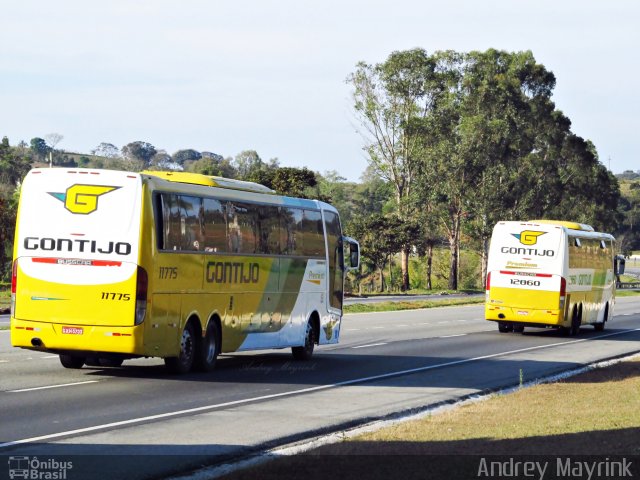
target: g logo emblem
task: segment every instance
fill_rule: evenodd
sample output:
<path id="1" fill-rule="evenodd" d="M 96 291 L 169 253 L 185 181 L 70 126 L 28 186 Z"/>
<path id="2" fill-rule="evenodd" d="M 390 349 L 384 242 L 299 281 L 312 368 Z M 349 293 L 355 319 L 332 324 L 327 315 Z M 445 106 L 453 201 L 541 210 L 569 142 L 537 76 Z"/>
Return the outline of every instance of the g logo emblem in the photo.
<path id="1" fill-rule="evenodd" d="M 535 245 L 539 236 L 543 235 L 547 232 L 543 232 L 526 230 L 518 234 L 511 234 L 520 241 L 521 244 L 526 245 Z"/>
<path id="2" fill-rule="evenodd" d="M 65 193 L 58 193 L 48 192 L 55 198 L 63 202 L 66 209 L 72 213 L 86 215 L 96 211 L 98 207 L 98 197 L 115 190 L 121 187 L 75 184 L 68 188 Z"/>

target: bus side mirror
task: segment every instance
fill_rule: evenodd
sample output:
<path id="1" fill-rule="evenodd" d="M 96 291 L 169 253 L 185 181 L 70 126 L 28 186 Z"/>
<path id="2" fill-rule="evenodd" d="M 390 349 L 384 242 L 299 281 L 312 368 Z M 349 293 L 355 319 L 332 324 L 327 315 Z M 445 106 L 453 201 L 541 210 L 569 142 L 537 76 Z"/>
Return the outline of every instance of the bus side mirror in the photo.
<path id="1" fill-rule="evenodd" d="M 350 237 L 343 237 L 343 244 L 348 247 L 348 254 L 349 262 L 347 266 L 347 270 L 351 270 L 358 269 L 360 264 L 360 250 L 359 243 L 354 239 Z"/>
<path id="2" fill-rule="evenodd" d="M 616 255 L 614 259 L 614 272 L 616 276 L 623 275 L 625 271 L 625 265 L 626 261 L 623 255 Z"/>

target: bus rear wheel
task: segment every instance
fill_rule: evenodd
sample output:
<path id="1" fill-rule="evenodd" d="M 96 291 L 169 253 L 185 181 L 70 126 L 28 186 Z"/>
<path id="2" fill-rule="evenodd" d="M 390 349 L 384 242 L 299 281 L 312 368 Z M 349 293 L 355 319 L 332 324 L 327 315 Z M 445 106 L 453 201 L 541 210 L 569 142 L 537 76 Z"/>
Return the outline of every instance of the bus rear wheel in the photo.
<path id="1" fill-rule="evenodd" d="M 99 365 L 102 367 L 120 367 L 125 359 L 113 357 L 100 357 L 98 360 Z"/>
<path id="2" fill-rule="evenodd" d="M 292 347 L 292 352 L 294 359 L 299 360 L 307 360 L 311 359 L 314 350 L 315 340 L 315 335 L 314 328 L 310 319 L 307 324 L 305 335 L 305 342 L 304 346 Z"/>
<path id="3" fill-rule="evenodd" d="M 199 370 L 208 372 L 213 370 L 220 351 L 220 338 L 219 329 L 216 321 L 212 319 L 209 323 L 205 336 L 195 358 L 195 367 Z"/>
<path id="4" fill-rule="evenodd" d="M 498 322 L 498 329 L 500 333 L 507 333 L 513 331 L 513 327 L 512 325 L 505 322 Z"/>
<path id="5" fill-rule="evenodd" d="M 166 367 L 173 373 L 181 374 L 188 373 L 191 369 L 193 365 L 196 352 L 196 338 L 191 323 L 187 323 L 183 331 L 180 343 L 180 351 L 178 357 L 169 357 L 164 359 Z"/>
<path id="6" fill-rule="evenodd" d="M 600 323 L 595 323 L 594 326 L 595 331 L 600 332 L 604 330 L 605 328 L 605 324 L 608 319 L 608 302 L 605 307 L 605 313 L 604 311 L 603 321 Z"/>
<path id="7" fill-rule="evenodd" d="M 581 321 L 581 309 L 579 312 L 578 309 L 574 309 L 572 319 L 572 321 L 569 333 L 570 336 L 574 336 L 578 335 L 580 329 Z"/>
<path id="8" fill-rule="evenodd" d="M 61 364 L 66 368 L 73 369 L 79 369 L 83 367 L 85 363 L 85 357 L 74 356 L 65 354 L 60 354 L 59 356 Z"/>

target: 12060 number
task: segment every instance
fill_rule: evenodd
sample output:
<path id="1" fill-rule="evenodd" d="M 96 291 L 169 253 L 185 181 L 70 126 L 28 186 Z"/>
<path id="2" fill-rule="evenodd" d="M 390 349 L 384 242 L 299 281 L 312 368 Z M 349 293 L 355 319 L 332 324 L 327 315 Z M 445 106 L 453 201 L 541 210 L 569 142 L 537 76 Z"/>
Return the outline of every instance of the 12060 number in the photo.
<path id="1" fill-rule="evenodd" d="M 513 279 L 509 282 L 513 285 L 526 286 L 540 286 L 541 282 L 537 280 L 514 279 Z"/>

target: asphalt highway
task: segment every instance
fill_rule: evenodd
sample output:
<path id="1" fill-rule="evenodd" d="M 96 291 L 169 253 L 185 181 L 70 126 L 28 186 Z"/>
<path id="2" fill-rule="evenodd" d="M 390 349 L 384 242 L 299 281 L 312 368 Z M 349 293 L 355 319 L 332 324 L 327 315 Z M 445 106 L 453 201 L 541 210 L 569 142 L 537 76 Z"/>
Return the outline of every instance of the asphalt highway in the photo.
<path id="1" fill-rule="evenodd" d="M 521 373 L 525 381 L 580 367 L 588 363 L 640 351 L 640 297 L 618 298 L 613 319 L 602 333 L 585 326 L 577 337 L 564 337 L 554 330 L 527 329 L 524 334 L 500 334 L 494 324 L 484 320 L 482 305 L 397 312 L 345 315 L 340 345 L 318 347 L 310 362 L 294 362 L 288 349 L 220 356 L 215 372 L 180 376 L 167 374 L 160 359 L 142 359 L 125 362 L 122 368 L 63 369 L 55 355 L 11 348 L 9 331 L 0 331 L 0 455 L 71 459 L 76 463 L 66 478 L 158 478 L 253 453 L 269 446 L 275 446 L 394 414 L 518 384 Z"/>

